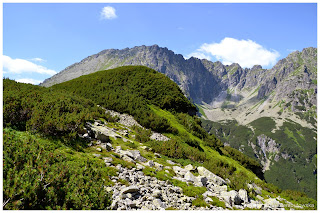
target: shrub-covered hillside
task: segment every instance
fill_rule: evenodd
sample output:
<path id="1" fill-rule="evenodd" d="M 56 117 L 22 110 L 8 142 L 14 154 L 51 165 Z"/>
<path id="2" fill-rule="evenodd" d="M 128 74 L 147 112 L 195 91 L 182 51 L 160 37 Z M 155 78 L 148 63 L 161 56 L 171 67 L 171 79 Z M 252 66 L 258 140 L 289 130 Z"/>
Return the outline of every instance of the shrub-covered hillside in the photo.
<path id="1" fill-rule="evenodd" d="M 276 187 L 263 181 L 262 167 L 259 163 L 233 148 L 226 146 L 214 135 L 209 135 L 201 126 L 201 121 L 195 114 L 196 108 L 182 93 L 178 86 L 164 75 L 146 67 L 134 67 L 130 66 L 107 71 L 102 71 L 48 88 L 15 82 L 4 78 L 4 103 L 3 107 L 4 127 L 4 148 L 3 197 L 4 209 L 117 209 L 114 204 L 127 197 L 116 195 L 116 189 L 122 189 L 142 179 L 152 177 L 170 184 L 180 187 L 179 196 L 190 196 L 189 209 L 218 205 L 233 209 L 234 200 L 214 197 L 206 201 L 203 195 L 206 190 L 212 190 L 213 184 L 193 185 L 181 177 L 176 169 L 185 166 L 197 166 L 198 170 L 190 170 L 189 176 L 199 179 L 202 166 L 224 180 L 224 186 L 218 188 L 228 194 L 245 191 L 244 201 L 249 196 L 253 202 L 246 201 L 245 205 L 258 204 L 259 208 L 263 206 L 258 195 L 265 200 L 270 198 L 286 203 L 279 195 L 297 204 L 313 203 L 311 208 L 316 208 L 315 201 L 295 192 L 288 191 L 282 192 Z M 122 118 L 133 119 L 132 117 L 121 113 L 131 114 L 145 128 L 125 124 L 120 122 Z M 131 194 L 131 199 L 138 199 L 149 196 L 153 203 L 162 201 L 140 190 L 138 194 Z M 126 178 L 124 172 L 129 170 L 133 173 L 139 174 L 139 178 Z M 138 205 L 126 200 L 125 205 L 137 209 L 142 209 Z M 115 112 L 106 113 L 103 108 L 115 110 Z M 152 138 L 153 133 L 162 139 Z M 137 193 L 136 189 L 129 188 Z M 155 164 L 160 167 L 155 169 Z M 150 130 L 163 133 L 155 133 Z"/>
<path id="2" fill-rule="evenodd" d="M 213 136 L 209 136 L 207 132 L 201 127 L 201 121 L 195 116 L 196 108 L 183 94 L 179 87 L 165 75 L 147 67 L 141 66 L 125 66 L 119 68 L 98 72 L 80 77 L 67 82 L 55 85 L 51 88 L 65 90 L 79 96 L 87 98 L 100 105 L 108 109 L 112 109 L 122 113 L 127 113 L 131 115 L 143 126 L 161 132 L 173 133 L 174 135 L 178 135 L 177 139 L 166 144 L 156 144 L 163 147 L 162 151 L 166 153 L 172 152 L 172 157 L 181 158 L 185 157 L 193 160 L 204 161 L 209 160 L 197 141 L 179 129 L 178 125 L 172 125 L 167 116 L 157 112 L 152 106 L 155 106 L 162 110 L 167 110 L 174 114 L 176 119 L 191 133 L 199 138 L 204 140 L 206 145 L 216 150 L 221 154 L 234 159 L 263 179 L 262 169 L 259 163 L 243 154 L 237 150 L 230 147 L 224 147 L 222 143 Z M 174 151 L 171 147 L 175 147 Z"/>
<path id="3" fill-rule="evenodd" d="M 3 119 L 4 127 L 11 127 L 20 130 L 27 130 L 33 132 L 38 132 L 47 136 L 54 137 L 62 137 L 71 145 L 71 140 L 76 143 L 77 133 L 82 131 L 86 121 L 90 121 L 97 118 L 103 118 L 107 120 L 112 120 L 113 118 L 107 114 L 92 101 L 88 99 L 71 94 L 66 91 L 59 90 L 58 91 L 29 84 L 18 83 L 12 80 L 4 79 L 3 82 Z"/>
<path id="4" fill-rule="evenodd" d="M 153 113 L 148 106 L 150 104 L 158 106 L 162 109 L 166 109 L 171 111 L 189 113 L 190 115 L 194 115 L 196 111 L 196 107 L 185 97 L 178 86 L 166 76 L 144 66 L 126 66 L 110 70 L 103 71 L 83 76 L 76 79 L 53 86 L 53 88 L 61 89 L 65 89 L 82 97 L 90 99 L 96 103 L 106 108 L 133 115 L 135 118 L 141 125 L 159 132 L 175 132 L 175 129 L 170 128 L 167 120 L 160 117 Z"/>

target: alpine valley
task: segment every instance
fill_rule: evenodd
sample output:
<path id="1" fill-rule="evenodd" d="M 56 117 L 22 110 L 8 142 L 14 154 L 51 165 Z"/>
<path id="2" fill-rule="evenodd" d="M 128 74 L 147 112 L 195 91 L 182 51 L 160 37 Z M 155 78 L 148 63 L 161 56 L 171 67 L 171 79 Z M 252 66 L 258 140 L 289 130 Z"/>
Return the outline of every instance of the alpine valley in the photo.
<path id="1" fill-rule="evenodd" d="M 317 119 L 316 115 L 317 77 L 317 49 L 309 48 L 294 52 L 268 70 L 256 65 L 250 69 L 243 69 L 237 63 L 226 66 L 221 63 L 193 58 L 188 59 L 165 48 L 154 45 L 121 50 L 109 49 L 88 57 L 46 80 L 40 85 L 24 84 L 5 78 L 3 82 L 3 209 L 64 210 L 78 209 L 111 210 L 218 210 L 228 209 L 261 210 L 317 209 L 317 152 Z"/>
<path id="2" fill-rule="evenodd" d="M 283 189 L 292 189 L 302 191 L 316 199 L 317 179 L 317 63 L 317 49 L 311 47 L 298 51 L 293 52 L 279 61 L 272 69 L 264 69 L 259 65 L 255 65 L 251 69 L 243 68 L 238 64 L 224 65 L 220 62 L 212 62 L 205 59 L 201 60 L 193 57 L 187 60 L 181 55 L 167 49 L 154 45 L 152 46 L 141 46 L 119 50 L 115 49 L 104 50 L 68 67 L 59 73 L 44 81 L 41 85 L 47 87 L 85 75 L 99 71 L 129 65 L 141 65 L 149 67 L 162 73 L 178 84 L 184 93 L 197 107 L 202 120 L 202 125 L 206 131 L 217 136 L 223 143 L 239 150 L 245 154 L 259 161 L 262 166 L 266 181 L 274 184 Z"/>

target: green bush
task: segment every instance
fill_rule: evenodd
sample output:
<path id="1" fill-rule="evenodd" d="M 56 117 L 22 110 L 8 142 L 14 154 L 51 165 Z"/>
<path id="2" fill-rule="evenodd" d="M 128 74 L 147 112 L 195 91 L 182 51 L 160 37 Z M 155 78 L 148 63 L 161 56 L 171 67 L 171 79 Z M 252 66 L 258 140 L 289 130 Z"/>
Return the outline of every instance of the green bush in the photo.
<path id="1" fill-rule="evenodd" d="M 198 207 L 205 207 L 210 206 L 203 200 L 202 196 L 200 197 L 199 197 L 192 201 L 192 205 Z"/>
<path id="2" fill-rule="evenodd" d="M 150 139 L 151 134 L 151 130 L 150 129 L 146 129 L 136 126 L 135 125 L 132 129 L 135 131 L 136 131 L 135 139 L 139 142 L 144 143 L 149 141 Z"/>
<path id="3" fill-rule="evenodd" d="M 123 179 L 119 179 L 118 182 L 122 184 L 123 185 L 128 186 L 131 184 L 129 182 Z"/>
<path id="4" fill-rule="evenodd" d="M 24 210 L 31 209 L 35 210 L 54 209 L 107 209 L 111 202 L 111 197 L 104 189 L 105 183 L 108 183 L 109 176 L 113 172 L 109 170 L 100 169 L 105 166 L 102 160 L 80 155 L 67 154 L 63 145 L 58 141 L 53 142 L 49 140 L 40 138 L 27 134 L 8 129 L 4 129 L 3 136 L 3 199 L 4 203 L 3 207 L 5 210 L 14 209 L 20 209 Z"/>
<path id="5" fill-rule="evenodd" d="M 4 127 L 11 127 L 20 130 L 28 130 L 32 132 L 38 132 L 50 137 L 63 137 L 68 144 L 70 145 L 77 142 L 78 134 L 83 131 L 85 122 L 100 118 L 113 122 L 113 118 L 109 115 L 104 113 L 104 110 L 98 107 L 90 100 L 70 94 L 65 91 L 57 91 L 50 89 L 28 84 L 18 83 L 8 79 L 4 79 L 3 104 Z"/>
<path id="6" fill-rule="evenodd" d="M 235 167 L 231 165 L 226 162 L 217 159 L 211 158 L 209 158 L 204 161 L 203 166 L 215 174 L 225 179 L 230 177 L 235 174 L 236 169 Z"/>
<path id="7" fill-rule="evenodd" d="M 201 127 L 201 119 L 196 116 L 191 116 L 185 113 L 176 113 L 176 116 L 180 124 L 181 124 L 191 133 L 199 138 L 203 139 L 208 137 L 208 133 Z"/>
<path id="8" fill-rule="evenodd" d="M 226 207 L 225 202 L 218 200 L 220 199 L 214 196 L 209 196 L 212 200 L 211 205 L 224 208 L 225 210 Z"/>
<path id="9" fill-rule="evenodd" d="M 206 155 L 201 148 L 201 150 L 197 149 L 199 148 L 192 147 L 185 143 L 181 141 L 181 139 L 172 139 L 168 141 L 151 141 L 149 142 L 150 146 L 154 149 L 154 151 L 162 154 L 172 158 L 175 158 L 180 159 L 178 158 L 190 159 L 190 160 L 203 162 L 206 158 Z"/>
<path id="10" fill-rule="evenodd" d="M 206 138 L 204 138 L 204 145 L 212 148 L 215 150 L 218 150 L 216 151 L 221 152 L 220 149 L 222 146 L 223 148 L 223 143 L 217 138 L 213 135 L 210 135 Z"/>
<path id="11" fill-rule="evenodd" d="M 80 77 L 76 79 L 53 86 L 53 88 L 60 89 L 64 89 L 83 97 L 90 99 L 96 103 L 106 108 L 133 115 L 136 120 L 143 126 L 158 132 L 168 132 L 175 133 L 178 131 L 171 127 L 168 120 L 157 115 L 147 106 L 154 105 L 167 110 L 178 112 L 189 113 L 193 115 L 196 113 L 196 108 L 183 94 L 179 87 L 165 75 L 144 66 L 124 66 L 112 70 L 102 71 Z M 85 84 L 86 87 L 80 86 Z"/>
<path id="12" fill-rule="evenodd" d="M 197 187 L 190 184 L 189 186 L 187 183 L 174 179 L 172 179 L 172 184 L 176 186 L 181 187 L 183 190 L 183 194 L 190 197 L 202 197 L 202 194 L 207 191 L 206 187 Z"/>
<path id="13" fill-rule="evenodd" d="M 169 174 L 162 170 L 163 171 L 155 171 L 157 170 L 149 167 L 147 167 L 143 169 L 142 172 L 147 176 L 155 177 L 160 180 L 164 181 L 171 180 L 171 178 L 174 176 L 171 174 Z"/>
<path id="14" fill-rule="evenodd" d="M 247 156 L 238 150 L 235 149 L 229 146 L 224 146 L 223 148 L 219 148 L 221 149 L 223 154 L 237 161 L 241 164 L 246 168 L 254 172 L 260 179 L 264 179 L 262 168 L 262 167 L 259 162 Z"/>

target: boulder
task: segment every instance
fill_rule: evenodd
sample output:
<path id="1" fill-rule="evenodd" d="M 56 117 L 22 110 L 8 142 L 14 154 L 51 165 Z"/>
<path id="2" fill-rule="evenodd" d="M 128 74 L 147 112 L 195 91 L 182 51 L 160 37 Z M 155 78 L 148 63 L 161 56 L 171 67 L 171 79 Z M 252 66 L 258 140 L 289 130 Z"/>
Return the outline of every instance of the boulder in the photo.
<path id="1" fill-rule="evenodd" d="M 161 196 L 161 191 L 157 189 L 153 191 L 152 196 L 156 198 L 160 198 Z"/>
<path id="2" fill-rule="evenodd" d="M 240 189 L 238 193 L 239 193 L 239 196 L 244 203 L 248 203 L 248 195 L 246 190 L 242 189 Z"/>
<path id="3" fill-rule="evenodd" d="M 190 164 L 189 164 L 183 168 L 189 171 L 193 171 L 194 169 L 194 167 Z"/>
<path id="4" fill-rule="evenodd" d="M 97 151 L 101 152 L 103 150 L 100 148 L 96 148 Z"/>
<path id="5" fill-rule="evenodd" d="M 161 155 L 158 153 L 154 153 L 155 157 L 160 158 L 161 158 Z"/>
<path id="6" fill-rule="evenodd" d="M 103 157 L 104 162 L 106 163 L 110 163 L 114 160 L 110 157 Z"/>
<path id="7" fill-rule="evenodd" d="M 121 190 L 120 194 L 133 193 L 139 193 L 140 190 L 139 187 L 138 187 L 134 185 L 126 187 Z"/>
<path id="8" fill-rule="evenodd" d="M 127 151 L 131 153 L 134 160 L 136 160 L 140 155 L 141 157 L 140 151 L 138 150 L 128 150 L 130 151 Z"/>
<path id="9" fill-rule="evenodd" d="M 147 162 L 146 165 L 152 167 L 156 166 L 155 165 L 153 161 L 151 160 Z"/>
<path id="10" fill-rule="evenodd" d="M 127 156 L 133 159 L 134 159 L 134 155 L 129 151 L 119 150 L 120 157 L 122 158 L 123 156 Z"/>
<path id="11" fill-rule="evenodd" d="M 141 146 L 141 148 L 147 151 L 151 151 L 149 147 L 145 146 Z"/>
<path id="12" fill-rule="evenodd" d="M 262 193 L 262 188 L 258 186 L 254 183 L 250 184 L 247 184 L 249 190 L 253 189 L 254 193 L 257 194 L 261 195 Z"/>
<path id="13" fill-rule="evenodd" d="M 167 160 L 166 162 L 172 165 L 176 164 L 176 163 L 170 160 Z"/>
<path id="14" fill-rule="evenodd" d="M 101 141 L 102 142 L 106 142 L 104 143 L 109 142 L 110 142 L 109 136 L 108 136 L 104 134 L 99 131 L 97 131 L 95 135 L 95 137 L 96 139 Z"/>
<path id="15" fill-rule="evenodd" d="M 217 193 L 220 193 L 224 191 L 227 192 L 227 185 L 225 185 L 219 186 L 215 185 L 211 187 L 210 188 L 210 189 Z"/>
<path id="16" fill-rule="evenodd" d="M 154 164 L 157 170 L 161 171 L 162 169 L 163 171 L 163 165 L 159 163 L 155 162 L 154 163 Z"/>
<path id="17" fill-rule="evenodd" d="M 152 136 L 151 134 L 150 139 L 160 141 L 168 141 L 169 139 L 169 138 L 159 133 L 152 132 Z"/>
<path id="18" fill-rule="evenodd" d="M 125 161 L 133 163 L 136 163 L 134 160 L 126 155 L 122 155 L 122 157 L 121 158 Z"/>
<path id="19" fill-rule="evenodd" d="M 118 164 L 116 167 L 116 168 L 120 173 L 123 172 L 124 169 L 122 168 L 121 164 Z"/>
<path id="20" fill-rule="evenodd" d="M 243 202 L 241 198 L 240 197 L 238 192 L 234 190 L 230 191 L 229 192 L 229 193 L 231 197 L 233 204 L 238 205 L 239 205 Z"/>
<path id="21" fill-rule="evenodd" d="M 112 143 L 107 143 L 105 144 L 106 150 L 110 151 L 114 149 L 113 148 L 111 144 Z"/>
<path id="22" fill-rule="evenodd" d="M 136 159 L 137 161 L 142 162 L 146 162 L 147 160 L 147 159 L 141 156 L 138 156 Z"/>
<path id="23" fill-rule="evenodd" d="M 154 206 L 158 209 L 165 209 L 166 208 L 166 204 L 159 199 L 154 199 L 152 202 Z"/>
<path id="24" fill-rule="evenodd" d="M 98 154 L 92 154 L 96 157 L 100 157 L 102 155 Z"/>
<path id="25" fill-rule="evenodd" d="M 237 192 L 234 190 L 227 192 L 224 191 L 220 193 L 220 197 L 221 197 L 227 202 L 231 205 L 230 206 L 236 205 L 240 205 L 242 202 L 241 198 L 239 196 L 238 192 Z"/>
<path id="26" fill-rule="evenodd" d="M 184 176 L 184 178 L 187 182 L 191 182 L 192 183 L 196 182 L 197 179 L 196 178 L 189 170 Z"/>
<path id="27" fill-rule="evenodd" d="M 210 197 L 206 197 L 208 198 L 205 198 L 205 202 L 208 203 L 214 202 L 213 201 Z"/>
<path id="28" fill-rule="evenodd" d="M 208 179 L 204 176 L 199 176 L 195 177 L 196 179 L 197 180 L 193 183 L 197 186 L 206 186 L 208 181 Z"/>
<path id="29" fill-rule="evenodd" d="M 263 205 L 264 204 L 256 203 L 249 203 L 245 205 L 245 207 L 253 209 L 262 209 Z"/>
<path id="30" fill-rule="evenodd" d="M 108 193 L 109 192 L 113 191 L 113 188 L 111 187 L 105 187 L 105 189 Z"/>
<path id="31" fill-rule="evenodd" d="M 198 167 L 197 169 L 199 174 L 202 176 L 204 176 L 209 180 L 213 181 L 215 184 L 220 185 L 224 185 L 226 184 L 225 180 L 218 176 L 214 174 L 205 168 L 203 167 Z"/>
<path id="32" fill-rule="evenodd" d="M 183 177 L 188 171 L 178 166 L 174 166 L 172 167 L 176 175 Z"/>
<path id="33" fill-rule="evenodd" d="M 118 132 L 122 135 L 126 137 L 130 136 L 129 135 L 129 134 L 128 130 L 119 130 Z"/>
<path id="34" fill-rule="evenodd" d="M 110 208 L 112 210 L 116 210 L 118 207 L 118 203 L 121 199 L 122 198 L 118 197 L 112 201 Z"/>
<path id="35" fill-rule="evenodd" d="M 263 194 L 262 193 L 262 188 L 258 186 L 255 186 L 254 189 L 255 193 L 259 195 Z"/>
<path id="36" fill-rule="evenodd" d="M 255 197 L 259 200 L 264 200 L 264 198 L 262 196 L 258 195 Z"/>
<path id="37" fill-rule="evenodd" d="M 202 194 L 203 198 L 205 198 L 211 196 L 215 196 L 215 194 L 214 193 L 210 191 L 206 191 L 206 192 Z"/>
<path id="38" fill-rule="evenodd" d="M 283 204 L 278 201 L 278 200 L 274 198 L 270 198 L 265 200 L 264 199 L 264 203 L 265 207 L 273 209 L 282 208 L 283 208 Z"/>
<path id="39" fill-rule="evenodd" d="M 143 170 L 145 167 L 142 165 L 138 163 L 136 163 L 136 169 L 139 171 Z"/>

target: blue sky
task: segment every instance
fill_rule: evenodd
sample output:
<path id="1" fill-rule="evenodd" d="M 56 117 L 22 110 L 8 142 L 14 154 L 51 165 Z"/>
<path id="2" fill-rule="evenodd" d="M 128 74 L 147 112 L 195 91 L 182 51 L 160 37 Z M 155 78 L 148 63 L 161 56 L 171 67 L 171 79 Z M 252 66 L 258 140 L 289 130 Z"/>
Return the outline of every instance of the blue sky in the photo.
<path id="1" fill-rule="evenodd" d="M 313 3 L 265 3 L 243 3 L 237 4 L 233 3 L 179 4 L 170 4 L 126 3 L 117 4 L 105 3 L 90 4 L 80 3 L 61 4 L 37 3 L 4 3 L 3 8 L 3 76 L 23 82 L 38 83 L 74 63 L 79 61 L 88 56 L 110 48 L 120 49 L 142 45 L 150 45 L 157 44 L 162 47 L 166 47 L 178 54 L 182 54 L 187 58 L 191 56 L 202 58 L 207 58 L 213 61 L 219 60 L 226 64 L 237 62 L 244 67 L 251 67 L 255 64 L 260 64 L 269 69 L 280 59 L 285 57 L 294 50 L 301 50 L 306 47 L 317 47 L 317 5 Z"/>

